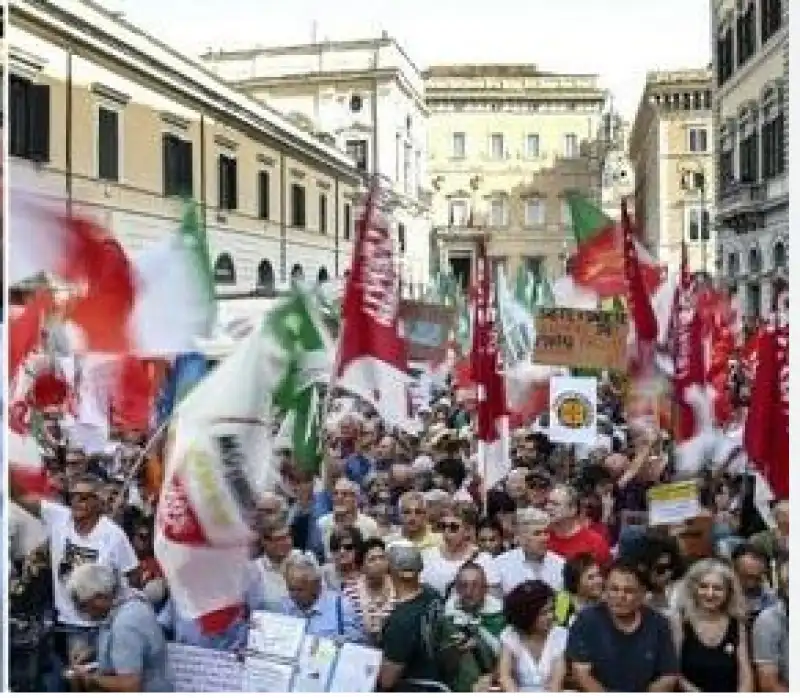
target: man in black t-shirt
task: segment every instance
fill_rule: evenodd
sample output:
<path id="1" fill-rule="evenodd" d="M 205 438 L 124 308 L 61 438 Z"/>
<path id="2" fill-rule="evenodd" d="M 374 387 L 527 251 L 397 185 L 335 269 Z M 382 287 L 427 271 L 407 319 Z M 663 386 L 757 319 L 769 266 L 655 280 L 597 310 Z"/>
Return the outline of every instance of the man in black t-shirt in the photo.
<path id="1" fill-rule="evenodd" d="M 443 601 L 435 591 L 419 582 L 423 564 L 421 554 L 417 548 L 409 542 L 402 541 L 390 545 L 387 553 L 397 601 L 384 626 L 381 644 L 383 658 L 378 681 L 380 691 L 430 692 L 436 690 L 442 679 L 439 672 L 436 656 L 436 641 L 440 619 L 443 615 Z"/>
<path id="2" fill-rule="evenodd" d="M 670 692 L 674 690 L 679 672 L 676 651 L 667 619 L 644 604 L 646 587 L 636 567 L 623 562 L 614 562 L 609 571 L 606 584 L 606 601 L 580 611 L 570 629 L 566 657 L 572 668 L 572 675 L 582 692 Z"/>

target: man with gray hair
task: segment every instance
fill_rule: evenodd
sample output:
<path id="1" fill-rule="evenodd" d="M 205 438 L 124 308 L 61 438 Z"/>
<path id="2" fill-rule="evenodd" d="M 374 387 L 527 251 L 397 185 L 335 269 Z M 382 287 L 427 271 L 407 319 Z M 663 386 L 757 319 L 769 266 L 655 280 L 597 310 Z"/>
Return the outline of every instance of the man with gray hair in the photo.
<path id="1" fill-rule="evenodd" d="M 285 574 L 287 593 L 275 607 L 267 608 L 285 615 L 308 620 L 307 633 L 312 636 L 323 638 L 335 638 L 354 643 L 362 643 L 366 641 L 365 632 L 354 609 L 348 599 L 341 594 L 325 588 L 322 582 L 322 569 L 313 557 L 302 553 L 292 552 L 285 564 Z"/>
<path id="2" fill-rule="evenodd" d="M 519 546 L 495 558 L 495 568 L 500 577 L 503 596 L 523 582 L 537 580 L 545 582 L 556 591 L 563 589 L 563 569 L 565 562 L 561 556 L 547 550 L 549 535 L 550 518 L 546 512 L 540 509 L 529 507 L 517 511 L 517 538 Z"/>
<path id="3" fill-rule="evenodd" d="M 110 566 L 94 563 L 87 563 L 76 568 L 71 574 L 67 583 L 67 590 L 76 608 L 83 615 L 100 624 L 96 672 L 86 666 L 73 666 L 66 674 L 76 692 L 100 691 L 107 692 L 169 692 L 173 688 L 167 677 L 167 653 L 165 640 L 151 604 L 140 592 L 123 587 L 115 570 Z"/>

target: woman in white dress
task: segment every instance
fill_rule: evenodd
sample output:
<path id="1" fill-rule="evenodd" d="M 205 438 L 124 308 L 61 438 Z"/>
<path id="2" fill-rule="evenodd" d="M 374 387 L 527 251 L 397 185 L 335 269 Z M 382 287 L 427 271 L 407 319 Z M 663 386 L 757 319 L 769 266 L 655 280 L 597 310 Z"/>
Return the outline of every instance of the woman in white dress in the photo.
<path id="1" fill-rule="evenodd" d="M 564 655 L 568 636 L 568 629 L 555 625 L 555 591 L 542 581 L 526 581 L 513 589 L 504 600 L 504 612 L 508 625 L 501 635 L 501 653 L 498 672 L 500 688 L 505 692 L 561 692 L 566 672 Z"/>
<path id="2" fill-rule="evenodd" d="M 441 520 L 442 542 L 439 546 L 422 551 L 423 569 L 421 576 L 421 582 L 436 590 L 443 598 L 447 597 L 462 566 L 468 562 L 473 562 L 481 566 L 485 571 L 490 592 L 496 591 L 499 587 L 499 578 L 490 555 L 481 551 L 473 541 L 475 536 L 470 536 L 469 529 L 475 530 L 478 518 L 468 509 L 459 513 L 447 513 Z"/>

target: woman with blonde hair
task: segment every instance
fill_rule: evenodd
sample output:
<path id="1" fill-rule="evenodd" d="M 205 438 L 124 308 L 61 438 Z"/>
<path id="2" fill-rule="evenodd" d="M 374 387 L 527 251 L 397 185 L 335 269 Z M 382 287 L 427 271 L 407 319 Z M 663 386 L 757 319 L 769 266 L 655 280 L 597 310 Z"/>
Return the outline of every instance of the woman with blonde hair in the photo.
<path id="1" fill-rule="evenodd" d="M 691 567 L 678 586 L 675 601 L 676 611 L 673 618 L 673 631 L 680 663 L 680 689 L 685 692 L 753 692 L 753 678 L 749 655 L 746 625 L 746 610 L 742 590 L 732 568 L 724 562 L 716 559 L 705 559 L 697 562 Z"/>

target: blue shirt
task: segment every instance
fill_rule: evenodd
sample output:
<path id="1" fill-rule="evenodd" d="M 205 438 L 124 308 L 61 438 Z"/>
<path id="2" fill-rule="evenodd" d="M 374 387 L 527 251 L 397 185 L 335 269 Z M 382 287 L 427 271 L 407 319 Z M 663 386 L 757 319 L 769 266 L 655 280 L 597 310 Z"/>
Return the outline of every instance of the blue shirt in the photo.
<path id="1" fill-rule="evenodd" d="M 173 629 L 175 642 L 202 648 L 233 652 L 247 647 L 248 625 L 245 619 L 236 622 L 222 633 L 214 635 L 205 634 L 197 621 L 182 617 L 175 611 L 174 604 L 171 599 L 164 612 L 159 616 L 162 623 Z"/>
<path id="2" fill-rule="evenodd" d="M 361 487 L 365 478 L 372 469 L 372 464 L 369 459 L 358 453 L 354 453 L 347 458 L 345 465 L 345 473 L 348 479 L 356 483 Z"/>
<path id="3" fill-rule="evenodd" d="M 276 610 L 282 614 L 297 618 L 308 618 L 307 634 L 322 638 L 339 638 L 351 643 L 364 643 L 366 639 L 364 630 L 352 605 L 344 596 L 323 588 L 318 599 L 309 610 L 303 610 L 288 596 L 282 599 Z"/>
<path id="4" fill-rule="evenodd" d="M 107 620 L 100 626 L 98 644 L 98 663 L 100 672 L 107 674 L 136 675 L 141 677 L 141 692 L 170 692 L 174 689 L 167 676 L 167 647 L 165 638 L 151 605 L 137 593 L 123 592 L 123 596 L 114 605 Z"/>

